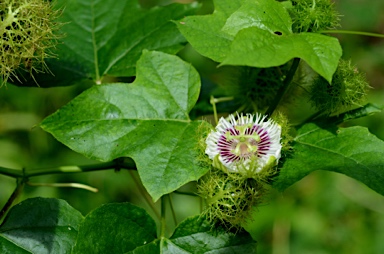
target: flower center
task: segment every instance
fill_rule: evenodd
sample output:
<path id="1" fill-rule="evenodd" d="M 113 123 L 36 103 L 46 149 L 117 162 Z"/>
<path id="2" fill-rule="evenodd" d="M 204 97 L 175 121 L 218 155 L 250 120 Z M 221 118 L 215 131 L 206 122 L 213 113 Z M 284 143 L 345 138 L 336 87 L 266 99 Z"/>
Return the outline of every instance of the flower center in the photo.
<path id="1" fill-rule="evenodd" d="M 234 135 L 229 130 L 225 134 L 226 140 L 231 143 L 231 148 L 230 152 L 235 155 L 242 158 L 248 158 L 252 155 L 257 153 L 258 149 L 258 144 L 261 139 L 259 135 L 255 132 L 253 133 L 252 129 L 253 125 L 251 124 L 247 124 L 245 125 L 238 125 L 234 127 L 236 134 Z"/>

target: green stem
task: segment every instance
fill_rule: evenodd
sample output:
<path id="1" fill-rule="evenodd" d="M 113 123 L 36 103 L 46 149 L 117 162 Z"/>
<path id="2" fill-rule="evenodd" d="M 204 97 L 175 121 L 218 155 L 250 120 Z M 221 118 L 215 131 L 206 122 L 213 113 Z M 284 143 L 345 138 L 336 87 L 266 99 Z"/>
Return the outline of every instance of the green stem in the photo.
<path id="1" fill-rule="evenodd" d="M 87 190 L 95 193 L 98 192 L 98 189 L 84 184 L 76 183 L 37 183 L 27 182 L 27 185 L 31 186 L 42 187 L 64 187 L 77 188 Z"/>
<path id="2" fill-rule="evenodd" d="M 166 224 L 166 220 L 165 216 L 166 212 L 166 207 L 165 198 L 163 195 L 161 198 L 161 217 L 160 224 L 161 222 L 160 233 L 160 253 L 163 253 L 164 243 L 165 238 Z"/>
<path id="3" fill-rule="evenodd" d="M 91 19 L 92 25 L 91 34 L 93 50 L 94 61 L 95 75 L 95 80 L 96 84 L 101 84 L 100 74 L 99 72 L 98 53 L 98 48 L 96 44 L 96 40 L 95 29 L 96 31 L 95 18 L 93 17 L 97 16 L 94 14 L 94 4 L 91 5 L 92 21 Z"/>
<path id="4" fill-rule="evenodd" d="M 178 225 L 178 224 L 175 211 L 174 208 L 172 200 L 172 198 L 171 194 L 166 195 L 168 196 L 170 206 L 173 219 L 176 226 Z"/>
<path id="5" fill-rule="evenodd" d="M 216 104 L 217 103 L 218 103 L 230 101 L 234 99 L 234 97 L 230 96 L 232 97 L 226 97 L 214 98 Z"/>
<path id="6" fill-rule="evenodd" d="M 283 82 L 283 86 L 278 90 L 277 95 L 274 101 L 272 101 L 272 103 L 267 110 L 265 114 L 269 116 L 271 116 L 277 107 L 288 89 L 289 85 L 290 85 L 296 71 L 299 65 L 300 61 L 300 59 L 298 58 L 294 58 L 293 62 L 289 71 L 287 74 L 287 75 Z"/>
<path id="7" fill-rule="evenodd" d="M 163 238 L 165 237 L 166 227 L 166 207 L 165 196 L 162 196 L 161 199 L 161 226 L 160 237 Z"/>
<path id="8" fill-rule="evenodd" d="M 203 202 L 203 198 L 201 196 L 199 199 L 200 213 L 204 212 L 203 211 L 203 206 L 204 206 Z"/>
<path id="9" fill-rule="evenodd" d="M 131 176 L 141 195 L 152 210 L 157 218 L 160 220 L 161 220 L 161 217 L 156 208 L 153 202 L 148 195 L 145 189 L 144 189 L 142 184 L 140 180 L 135 174 L 134 172 L 130 171 L 129 172 L 129 173 Z"/>
<path id="10" fill-rule="evenodd" d="M 21 193 L 23 189 L 25 184 L 24 180 L 21 180 L 21 182 L 18 182 L 16 187 L 12 194 L 6 203 L 3 207 L 0 212 L 0 221 L 1 221 L 3 217 L 11 207 L 13 203 L 16 199 Z"/>
<path id="11" fill-rule="evenodd" d="M 199 195 L 191 192 L 187 192 L 181 191 L 175 190 L 177 191 L 174 191 L 175 194 L 188 195 L 188 196 L 199 197 Z"/>
<path id="12" fill-rule="evenodd" d="M 212 96 L 211 95 L 210 102 L 212 104 L 213 108 L 214 117 L 216 125 L 218 124 L 218 118 L 216 105 L 215 98 Z"/>
<path id="13" fill-rule="evenodd" d="M 117 170 L 124 169 L 136 169 L 134 162 L 120 163 L 117 159 L 115 161 L 104 163 L 90 165 L 76 166 L 78 165 L 70 166 L 64 166 L 48 168 L 39 169 L 24 171 L 21 170 L 2 167 L 0 167 L 0 174 L 16 178 L 27 177 L 27 178 L 37 176 L 53 174 L 59 174 L 80 173 L 93 171 L 113 169 Z"/>
<path id="14" fill-rule="evenodd" d="M 384 38 L 384 34 L 373 33 L 367 32 L 357 31 L 339 30 L 320 30 L 322 31 L 318 31 L 318 33 L 328 33 L 345 34 L 358 35 L 369 36 L 373 37 Z"/>
<path id="15" fill-rule="evenodd" d="M 218 122 L 218 117 L 217 112 L 216 103 L 224 102 L 233 100 L 235 98 L 233 97 L 228 97 L 216 98 L 212 96 L 210 98 L 210 103 L 211 103 L 213 107 L 213 111 L 216 124 L 217 126 Z"/>

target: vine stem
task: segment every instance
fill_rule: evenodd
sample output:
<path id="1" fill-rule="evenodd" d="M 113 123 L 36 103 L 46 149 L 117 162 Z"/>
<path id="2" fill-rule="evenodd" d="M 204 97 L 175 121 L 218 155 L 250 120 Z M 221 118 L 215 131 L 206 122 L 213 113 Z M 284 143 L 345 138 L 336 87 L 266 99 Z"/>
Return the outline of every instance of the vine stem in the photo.
<path id="1" fill-rule="evenodd" d="M 62 166 L 58 167 L 46 168 L 31 170 L 25 171 L 27 170 L 12 169 L 10 168 L 0 167 L 0 174 L 16 178 L 27 178 L 37 176 L 53 174 L 59 174 L 78 173 L 94 171 L 103 170 L 114 169 L 117 171 L 121 169 L 132 169 L 132 170 L 136 169 L 134 162 L 122 163 L 117 160 L 109 162 L 90 165 L 86 165 L 80 166 L 76 165 L 70 166 Z"/>
<path id="2" fill-rule="evenodd" d="M 120 158 L 110 162 L 91 165 L 79 166 L 65 166 L 42 169 L 31 170 L 27 172 L 24 168 L 20 170 L 21 169 L 15 169 L 3 167 L 0 167 L 0 174 L 12 177 L 17 179 L 17 185 L 14 191 L 0 212 L 0 221 L 10 208 L 15 200 L 21 193 L 23 189 L 25 184 L 28 182 L 29 185 L 40 185 L 35 183 L 29 183 L 27 178 L 31 177 L 52 174 L 59 174 L 78 173 L 94 171 L 110 169 L 113 169 L 118 172 L 121 168 L 135 170 L 136 167 L 133 161 L 127 161 Z M 97 191 L 96 189 L 89 186 L 84 185 L 76 183 L 65 183 L 63 184 L 43 184 L 47 187 L 49 185 L 55 187 L 72 187 L 86 189 L 90 191 Z"/>
<path id="3" fill-rule="evenodd" d="M 178 224 L 175 211 L 173 204 L 172 198 L 171 194 L 167 194 L 168 197 L 171 210 L 173 219 L 176 226 L 178 225 Z"/>
<path id="4" fill-rule="evenodd" d="M 224 102 L 233 100 L 235 98 L 233 97 L 228 97 L 216 98 L 212 96 L 210 98 L 210 103 L 213 107 L 214 118 L 217 126 L 218 122 L 218 116 L 217 112 L 216 103 Z"/>
<path id="5" fill-rule="evenodd" d="M 1 221 L 3 217 L 11 207 L 13 203 L 16 199 L 21 193 L 23 189 L 25 184 L 24 180 L 21 180 L 21 182 L 18 182 L 16 187 L 9 199 L 8 199 L 6 203 L 3 207 L 0 212 L 0 221 Z"/>
<path id="6" fill-rule="evenodd" d="M 199 195 L 194 193 L 182 191 L 175 190 L 173 193 L 182 195 L 186 195 L 194 197 L 199 197 Z"/>
<path id="7" fill-rule="evenodd" d="M 384 34 L 373 33 L 360 31 L 356 31 L 340 30 L 320 30 L 322 31 L 318 31 L 318 33 L 330 33 L 345 34 L 358 35 L 369 36 L 373 37 L 384 38 Z"/>
<path id="8" fill-rule="evenodd" d="M 165 237 L 166 225 L 166 220 L 165 216 L 166 210 L 165 196 L 162 196 L 161 199 L 161 216 L 160 225 L 161 223 L 160 232 L 160 253 L 163 253 L 163 249 Z"/>
<path id="9" fill-rule="evenodd" d="M 295 74 L 300 62 L 300 59 L 298 58 L 294 58 L 293 62 L 289 71 L 287 74 L 287 75 L 283 82 L 283 86 L 278 90 L 277 95 L 274 101 L 272 101 L 271 105 L 270 105 L 265 114 L 269 116 L 271 116 L 281 101 L 287 90 Z"/>
<path id="10" fill-rule="evenodd" d="M 27 185 L 37 187 L 64 187 L 77 188 L 87 190 L 95 193 L 98 192 L 98 189 L 84 184 L 76 183 L 37 183 L 27 182 Z"/>
<path id="11" fill-rule="evenodd" d="M 158 211 L 155 206 L 153 202 L 148 195 L 145 189 L 144 189 L 142 184 L 140 180 L 134 173 L 135 172 L 129 171 L 130 174 L 141 195 L 152 210 L 158 219 L 161 221 L 161 216 L 158 212 Z"/>

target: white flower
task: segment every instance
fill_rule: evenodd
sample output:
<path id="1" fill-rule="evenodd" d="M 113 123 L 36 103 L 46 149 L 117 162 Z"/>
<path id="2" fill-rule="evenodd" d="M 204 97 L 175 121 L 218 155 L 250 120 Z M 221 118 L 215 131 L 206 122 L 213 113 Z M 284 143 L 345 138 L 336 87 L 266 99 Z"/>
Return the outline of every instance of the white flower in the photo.
<path id="1" fill-rule="evenodd" d="M 213 166 L 223 169 L 223 165 L 228 172 L 242 172 L 247 171 L 253 173 L 257 173 L 267 167 L 275 166 L 280 158 L 281 148 L 280 140 L 281 132 L 281 127 L 271 119 L 265 121 L 267 117 L 260 114 L 248 114 L 245 116 L 237 114 L 237 120 L 233 115 L 229 115 L 228 120 L 221 118 L 215 130 L 210 133 L 206 140 L 207 147 L 205 152 L 213 162 Z"/>

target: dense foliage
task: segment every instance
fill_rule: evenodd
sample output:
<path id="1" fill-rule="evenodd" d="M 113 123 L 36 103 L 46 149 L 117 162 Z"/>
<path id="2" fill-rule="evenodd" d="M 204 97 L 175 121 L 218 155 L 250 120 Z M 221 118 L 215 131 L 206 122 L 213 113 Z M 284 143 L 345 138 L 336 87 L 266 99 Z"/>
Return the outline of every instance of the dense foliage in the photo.
<path id="1" fill-rule="evenodd" d="M 198 15 L 201 6 L 197 3 L 142 7 L 137 0 L 70 1 L 58 0 L 53 3 L 43 0 L 26 0 L 19 2 L 7 0 L 0 4 L 2 37 L 0 41 L 2 89 L 6 90 L 8 86 L 48 88 L 63 86 L 79 87 L 79 94 L 54 112 L 48 111 L 38 127 L 75 152 L 93 160 L 93 164 L 81 166 L 63 166 L 34 170 L 16 169 L 0 165 L 0 174 L 15 178 L 18 184 L 0 213 L 0 253 L 255 253 L 257 245 L 248 228 L 257 206 L 271 201 L 273 189 L 282 191 L 318 169 L 341 173 L 361 182 L 379 194 L 384 195 L 384 142 L 361 126 L 345 127 L 346 122 L 380 112 L 382 108 L 364 101 L 370 87 L 364 75 L 348 59 L 344 59 L 339 39 L 329 35 L 339 26 L 340 16 L 329 0 L 276 1 L 272 0 L 215 0 L 213 14 Z M 139 191 L 138 195 L 149 203 L 147 210 L 127 202 L 110 203 L 95 208 L 85 216 L 62 199 L 42 197 L 27 199 L 12 207 L 14 201 L 31 182 L 33 177 L 57 174 L 85 173 L 113 168 L 116 172 L 128 170 Z M 195 53 L 208 59 L 218 68 L 221 78 L 208 81 L 179 53 L 188 42 Z M 200 198 L 201 214 L 189 217 L 178 223 L 172 202 L 172 193 Z M 95 192 L 93 187 L 77 183 L 57 184 L 51 186 L 78 188 Z M 225 153 L 213 152 L 220 136 L 229 147 Z M 232 153 L 238 164 L 228 163 L 221 157 Z M 291 106 L 303 102 L 312 107 L 309 111 Z M 171 234 L 168 217 L 172 217 L 177 225 Z M 224 120 L 228 115 L 237 112 L 237 119 L 232 116 Z M 160 200 L 160 215 L 155 203 Z"/>

